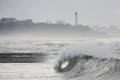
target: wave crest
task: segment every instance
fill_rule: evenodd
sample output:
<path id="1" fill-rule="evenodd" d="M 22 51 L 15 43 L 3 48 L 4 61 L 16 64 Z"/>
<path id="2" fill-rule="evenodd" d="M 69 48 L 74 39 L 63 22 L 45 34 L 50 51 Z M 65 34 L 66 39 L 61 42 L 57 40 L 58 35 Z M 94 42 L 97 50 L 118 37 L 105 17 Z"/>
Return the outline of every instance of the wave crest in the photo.
<path id="1" fill-rule="evenodd" d="M 111 51 L 107 51 L 107 50 L 104 52 L 110 52 L 110 53 L 106 53 L 107 55 L 109 54 L 111 56 L 107 57 L 103 55 L 105 57 L 100 57 L 95 55 L 95 56 L 89 53 L 88 54 L 82 51 L 82 52 L 80 51 L 84 49 L 78 49 L 82 47 L 80 47 L 76 50 L 77 49 L 71 51 L 71 50 L 70 46 L 69 48 L 66 48 L 62 53 L 56 62 L 56 63 L 54 67 L 54 69 L 63 73 L 65 77 L 72 79 L 70 78 L 76 78 L 76 80 L 80 79 L 85 80 L 101 80 L 99 79 L 104 80 L 119 80 L 120 78 L 120 59 L 117 57 L 118 55 L 111 57 L 112 56 L 111 54 L 113 52 Z M 66 60 L 68 63 L 68 65 L 66 67 L 62 69 L 61 66 Z M 106 50 L 104 49 L 99 49 L 98 51 L 102 51 L 97 53 L 96 54 L 100 55 L 101 54 L 99 53 L 104 54 L 102 50 Z M 93 50 L 96 50 L 96 48 L 96 47 L 91 46 L 95 49 L 91 49 Z M 99 48 L 98 45 L 97 48 Z M 76 47 L 75 47 L 73 48 L 78 48 Z M 77 51 L 78 53 L 75 52 Z M 84 54 L 81 53 L 83 52 Z M 104 46 L 103 48 L 105 48 Z M 94 52 L 94 51 L 91 51 L 93 52 Z M 95 51 L 96 53 L 97 51 Z"/>

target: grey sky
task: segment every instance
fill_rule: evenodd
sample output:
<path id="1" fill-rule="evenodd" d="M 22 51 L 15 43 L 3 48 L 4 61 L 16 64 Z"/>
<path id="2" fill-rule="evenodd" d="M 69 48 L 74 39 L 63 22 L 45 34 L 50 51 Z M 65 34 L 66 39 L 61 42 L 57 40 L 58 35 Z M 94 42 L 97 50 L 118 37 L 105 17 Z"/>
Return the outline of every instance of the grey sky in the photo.
<path id="1" fill-rule="evenodd" d="M 34 22 L 38 21 L 41 22 L 48 20 L 50 20 L 54 22 L 57 20 L 64 20 L 64 21 L 69 23 L 74 24 L 74 15 L 75 11 L 78 11 L 79 21 L 78 19 L 79 24 L 92 25 L 97 24 L 101 26 L 118 25 L 119 27 L 120 23 L 120 0 L 0 0 L 0 18 L 7 17 L 14 17 L 20 20 L 25 19 L 33 19 Z"/>

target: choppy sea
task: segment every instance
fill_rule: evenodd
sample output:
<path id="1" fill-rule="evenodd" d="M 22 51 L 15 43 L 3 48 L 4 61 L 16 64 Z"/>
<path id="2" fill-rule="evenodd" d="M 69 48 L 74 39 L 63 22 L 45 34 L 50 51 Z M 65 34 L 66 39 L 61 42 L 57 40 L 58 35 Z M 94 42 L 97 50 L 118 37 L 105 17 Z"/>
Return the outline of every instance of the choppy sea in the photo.
<path id="1" fill-rule="evenodd" d="M 106 44 L 115 43 L 115 45 L 111 48 L 116 48 L 117 45 L 117 47 L 116 51 L 119 50 L 120 43 L 120 38 L 76 38 L 72 39 L 0 39 L 0 53 L 42 53 L 46 54 L 46 58 L 45 58 L 44 62 L 36 63 L 0 63 L 0 80 L 119 80 L 120 78 L 120 59 L 118 58 L 111 58 L 113 57 L 107 58 L 109 57 L 103 58 L 95 57 L 92 55 L 84 55 L 76 57 L 76 56 L 70 58 L 70 60 L 76 58 L 77 60 L 74 65 L 70 65 L 73 63 L 69 63 L 71 64 L 62 71 L 59 71 L 59 69 L 55 70 L 54 67 L 56 61 L 59 56 L 60 53 L 61 55 L 61 52 L 65 47 L 75 43 L 89 43 L 102 44 L 103 47 Z M 69 68 L 71 69 L 66 69 L 70 67 L 69 66 L 73 66 Z M 66 61 L 68 60 L 63 60 L 63 62 Z M 73 52 L 72 54 L 74 54 Z M 74 47 L 75 49 L 75 46 Z M 59 64 L 59 61 L 58 62 Z"/>

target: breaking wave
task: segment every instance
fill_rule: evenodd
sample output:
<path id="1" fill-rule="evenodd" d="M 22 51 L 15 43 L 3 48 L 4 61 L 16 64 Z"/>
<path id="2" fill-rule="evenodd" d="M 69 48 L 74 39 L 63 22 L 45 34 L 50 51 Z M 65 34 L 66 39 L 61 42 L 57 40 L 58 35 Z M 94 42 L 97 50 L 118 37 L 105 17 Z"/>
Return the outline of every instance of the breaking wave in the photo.
<path id="1" fill-rule="evenodd" d="M 89 43 L 82 43 L 80 44 L 73 44 L 65 48 L 61 53 L 57 59 L 55 63 L 54 69 L 62 73 L 64 78 L 68 80 L 119 80 L 120 78 L 120 56 L 119 51 L 116 51 L 120 46 L 118 43 L 103 44 Z M 61 66 L 64 65 L 65 62 L 69 63 L 64 67 Z M 114 48 L 115 47 L 117 48 Z"/>

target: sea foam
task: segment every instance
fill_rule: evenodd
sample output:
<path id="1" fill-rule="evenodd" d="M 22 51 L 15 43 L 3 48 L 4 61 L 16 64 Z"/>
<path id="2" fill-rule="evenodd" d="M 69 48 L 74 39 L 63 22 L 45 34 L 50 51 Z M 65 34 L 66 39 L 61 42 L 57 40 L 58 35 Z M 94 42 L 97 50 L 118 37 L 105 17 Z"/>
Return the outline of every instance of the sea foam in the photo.
<path id="1" fill-rule="evenodd" d="M 59 60 L 67 59 L 69 56 L 71 58 L 75 56 L 83 55 L 87 55 L 99 58 L 113 58 L 120 59 L 120 53 L 119 55 L 120 47 L 120 43 L 118 42 L 114 43 L 103 44 L 93 43 L 74 43 L 67 46 L 62 49 L 64 50 L 61 51 L 59 56 L 58 59 Z"/>

